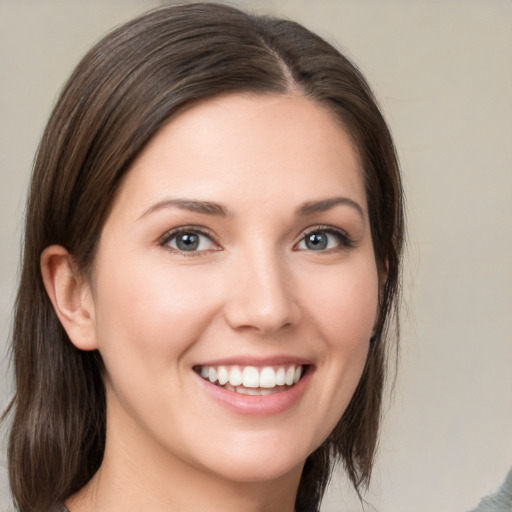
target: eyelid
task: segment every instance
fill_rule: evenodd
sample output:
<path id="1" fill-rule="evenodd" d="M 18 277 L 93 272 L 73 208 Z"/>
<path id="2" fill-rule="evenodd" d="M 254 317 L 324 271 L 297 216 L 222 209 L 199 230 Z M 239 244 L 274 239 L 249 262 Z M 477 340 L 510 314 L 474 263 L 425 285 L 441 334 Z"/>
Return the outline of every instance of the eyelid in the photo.
<path id="1" fill-rule="evenodd" d="M 193 225 L 186 225 L 170 229 L 163 234 L 158 241 L 158 245 L 166 248 L 173 252 L 189 256 L 197 256 L 213 250 L 221 250 L 222 248 L 218 242 L 214 233 L 210 230 L 201 226 Z M 300 237 L 293 247 L 294 250 L 305 250 L 297 248 L 298 244 L 304 240 L 308 235 L 317 232 L 324 232 L 336 236 L 340 242 L 340 247 L 328 249 L 318 252 L 328 252 L 351 248 L 355 245 L 354 241 L 344 229 L 330 225 L 316 225 L 308 228 L 303 231 Z M 212 249 L 188 252 L 173 248 L 168 245 L 173 238 L 184 233 L 194 233 L 209 238 L 216 248 Z"/>
<path id="2" fill-rule="evenodd" d="M 162 235 L 158 241 L 158 245 L 159 245 L 173 252 L 185 255 L 186 257 L 202 255 L 203 253 L 222 249 L 216 239 L 216 237 L 212 231 L 204 227 L 193 225 L 186 225 L 170 229 Z M 191 233 L 203 236 L 208 237 L 217 248 L 197 251 L 181 251 L 168 245 L 171 240 L 177 236 L 186 233 Z"/>
<path id="3" fill-rule="evenodd" d="M 307 236 L 313 233 L 320 232 L 331 234 L 335 236 L 339 239 L 340 244 L 340 248 L 335 248 L 327 249 L 323 251 L 317 251 L 325 253 L 338 250 L 347 249 L 351 248 L 355 246 L 355 242 L 346 231 L 340 228 L 330 225 L 315 225 L 317 226 L 312 226 L 303 231 L 300 238 L 294 246 L 294 250 L 305 250 L 303 249 L 297 249 L 298 244 L 304 240 Z"/>

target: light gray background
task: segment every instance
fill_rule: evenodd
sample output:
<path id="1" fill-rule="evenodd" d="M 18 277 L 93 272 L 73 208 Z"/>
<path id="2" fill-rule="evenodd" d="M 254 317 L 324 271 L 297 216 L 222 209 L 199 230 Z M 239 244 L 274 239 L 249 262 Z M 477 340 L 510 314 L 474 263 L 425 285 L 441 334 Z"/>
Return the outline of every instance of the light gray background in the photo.
<path id="1" fill-rule="evenodd" d="M 409 239 L 405 273 L 402 354 L 395 399 L 386 416 L 378 463 L 368 500 L 379 512 L 419 512 L 464 511 L 475 505 L 480 497 L 500 483 L 512 461 L 512 4 L 511 0 L 450 1 L 420 1 L 271 0 L 240 3 L 299 20 L 345 50 L 362 69 L 373 86 L 392 127 L 401 159 L 408 202 Z M 0 327 L 1 379 L 0 406 L 5 406 L 13 390 L 5 358 L 16 279 L 25 192 L 34 151 L 57 92 L 82 53 L 109 28 L 163 2 L 146 0 L 0 0 Z M 346 484 L 337 484 L 325 501 L 324 512 L 361 510 Z M 4 455 L 0 464 L 0 511 L 9 509 Z"/>

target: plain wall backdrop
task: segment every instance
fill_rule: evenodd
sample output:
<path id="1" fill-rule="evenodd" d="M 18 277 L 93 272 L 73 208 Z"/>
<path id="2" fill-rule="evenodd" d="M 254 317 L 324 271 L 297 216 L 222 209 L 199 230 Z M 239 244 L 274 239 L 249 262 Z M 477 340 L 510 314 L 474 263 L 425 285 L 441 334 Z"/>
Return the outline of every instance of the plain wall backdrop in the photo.
<path id="1" fill-rule="evenodd" d="M 362 70 L 373 87 L 392 128 L 402 163 L 408 213 L 408 249 L 406 254 L 401 358 L 395 396 L 386 413 L 377 468 L 367 501 L 381 512 L 420 512 L 465 511 L 475 506 L 481 496 L 498 486 L 512 462 L 512 4 L 510 0 L 451 1 L 337 0 L 271 0 L 233 3 L 298 20 L 344 50 Z M 106 30 L 164 1 L 133 0 L 0 0 L 0 375 L 0 407 L 6 406 L 13 390 L 6 356 L 16 284 L 24 202 L 34 152 L 57 93 L 79 58 Z M 325 512 L 362 510 L 356 499 L 343 482 L 334 484 L 323 508 Z M 0 511 L 10 510 L 4 444 L 0 461 Z"/>

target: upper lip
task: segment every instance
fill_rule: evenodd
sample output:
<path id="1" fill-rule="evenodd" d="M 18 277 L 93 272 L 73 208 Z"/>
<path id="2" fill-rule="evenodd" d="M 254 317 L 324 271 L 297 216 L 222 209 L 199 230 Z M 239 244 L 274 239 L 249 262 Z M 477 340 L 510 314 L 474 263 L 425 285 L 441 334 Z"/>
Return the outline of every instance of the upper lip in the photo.
<path id="1" fill-rule="evenodd" d="M 296 356 L 286 355 L 279 355 L 268 357 L 243 355 L 239 356 L 234 356 L 199 362 L 192 366 L 232 366 L 236 365 L 241 366 L 249 366 L 260 367 L 271 366 L 294 365 L 311 365 L 312 361 L 308 359 Z"/>

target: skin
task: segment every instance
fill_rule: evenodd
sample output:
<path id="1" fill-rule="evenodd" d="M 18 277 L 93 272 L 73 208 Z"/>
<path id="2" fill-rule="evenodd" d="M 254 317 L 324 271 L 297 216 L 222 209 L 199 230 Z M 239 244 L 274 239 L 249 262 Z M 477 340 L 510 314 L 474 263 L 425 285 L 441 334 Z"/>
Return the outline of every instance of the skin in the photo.
<path id="1" fill-rule="evenodd" d="M 327 438 L 346 408 L 361 376 L 377 314 L 379 278 L 371 237 L 365 191 L 358 156 L 350 138 L 325 107 L 293 93 L 277 96 L 232 94 L 203 101 L 182 112 L 155 135 L 124 178 L 102 231 L 92 275 L 86 280 L 73 270 L 72 259 L 63 247 L 51 246 L 41 256 L 44 281 L 58 314 L 73 343 L 82 350 L 99 349 L 104 361 L 107 398 L 107 441 L 104 462 L 91 482 L 67 502 L 71 511 L 140 511 L 292 511 L 304 459 Z M 244 414 L 212 399 L 194 366 L 227 358 L 253 361 L 278 357 L 299 358 L 308 363 L 308 377 L 300 398 L 278 413 Z M 202 229 L 199 251 L 181 252 L 169 232 L 182 226 L 192 233 Z M 172 204 L 175 199 L 213 202 L 225 209 L 225 215 L 191 211 L 189 203 Z M 326 237 L 328 248 L 316 251 L 307 245 L 304 236 L 312 231 Z M 334 198 L 345 198 L 312 210 L 297 213 L 305 205 Z"/>

